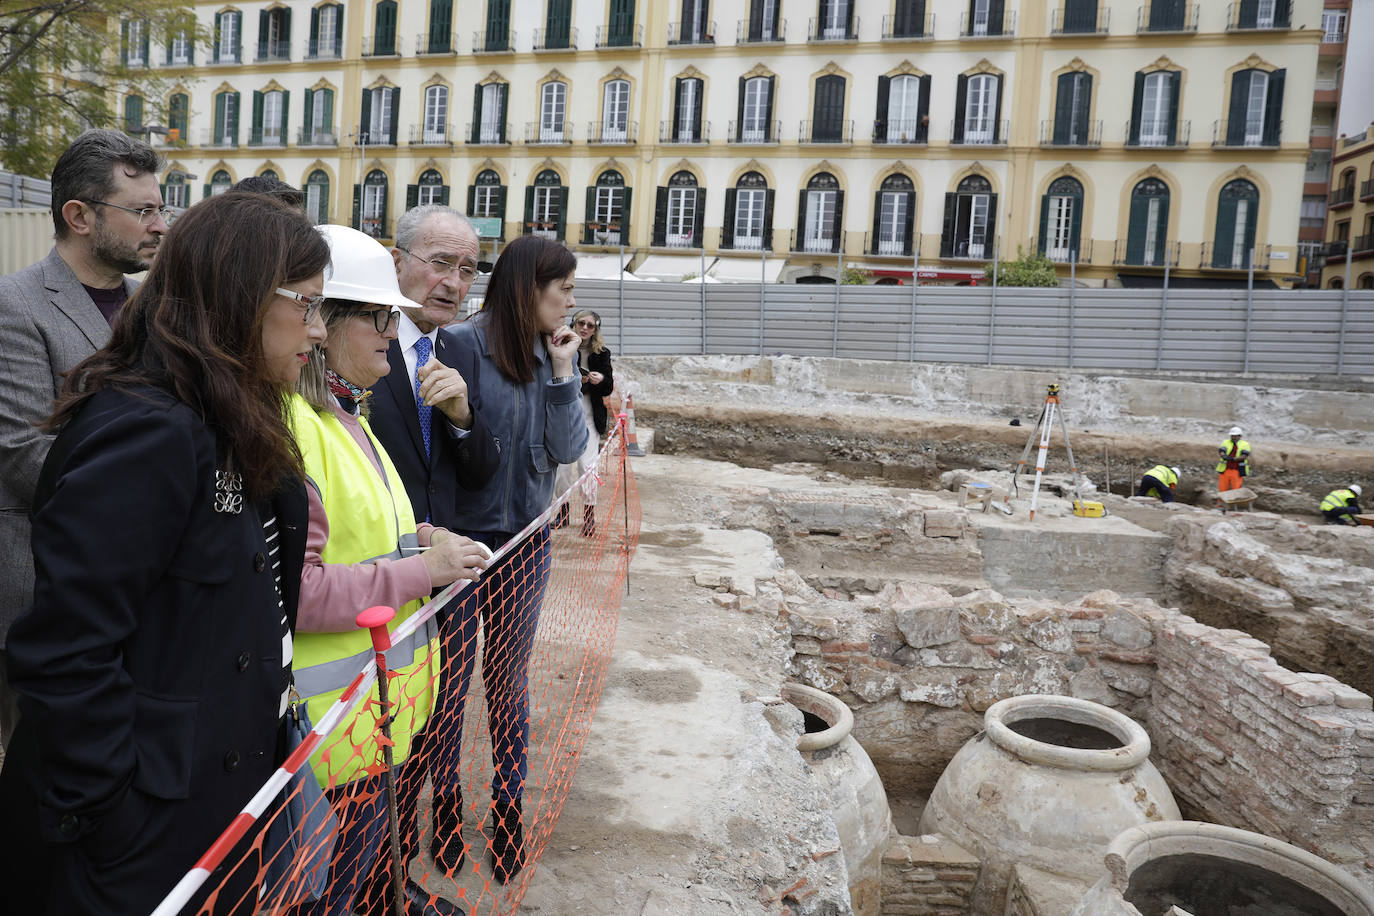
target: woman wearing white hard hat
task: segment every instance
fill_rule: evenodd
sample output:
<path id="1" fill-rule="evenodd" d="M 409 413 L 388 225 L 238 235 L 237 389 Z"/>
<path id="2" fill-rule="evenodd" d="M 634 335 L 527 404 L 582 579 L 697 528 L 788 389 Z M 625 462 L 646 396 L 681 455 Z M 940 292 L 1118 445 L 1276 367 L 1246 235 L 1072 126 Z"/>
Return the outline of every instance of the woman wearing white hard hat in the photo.
<path id="1" fill-rule="evenodd" d="M 397 333 L 398 307 L 416 305 L 400 293 L 390 253 L 379 242 L 349 227 L 319 226 L 331 248 L 331 266 L 325 271 L 323 316 L 328 334 L 326 349 L 312 353 L 289 409 L 307 476 L 310 515 L 298 616 L 295 670 L 296 686 L 316 722 L 373 655 L 369 633 L 354 626 L 357 613 L 375 604 L 397 608 L 397 625 L 418 610 L 434 589 L 460 579 L 475 580 L 485 568 L 489 550 L 469 539 L 416 521 L 400 475 L 369 427 L 366 414 L 367 389 L 389 371 L 387 350 Z M 319 900 L 293 909 L 298 914 L 340 914 L 386 910 L 390 857 L 386 854 L 387 806 L 378 769 L 382 763 L 376 707 L 369 706 L 329 736 L 312 763 L 339 817 L 340 828 L 328 890 Z M 434 704 L 440 669 L 438 629 L 429 623 L 390 649 L 393 761 L 397 766 L 415 751 L 411 744 L 426 724 Z M 411 914 L 462 913 L 459 908 L 406 879 L 407 908 Z M 414 807 L 403 799 L 398 808 L 412 820 Z M 408 849 L 414 845 L 414 829 L 402 829 Z M 403 796 L 419 789 L 402 779 Z"/>

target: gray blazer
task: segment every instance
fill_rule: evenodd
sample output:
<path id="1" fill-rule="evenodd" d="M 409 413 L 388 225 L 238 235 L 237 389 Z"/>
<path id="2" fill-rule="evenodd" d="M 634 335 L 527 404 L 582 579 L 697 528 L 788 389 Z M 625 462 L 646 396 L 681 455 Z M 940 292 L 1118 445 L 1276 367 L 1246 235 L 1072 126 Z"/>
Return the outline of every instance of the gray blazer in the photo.
<path id="1" fill-rule="evenodd" d="M 47 417 L 67 371 L 109 341 L 110 327 L 68 265 L 53 248 L 42 262 L 0 278 L 0 650 L 11 622 L 31 603 L 34 577 L 30 545 L 30 516 L 32 500 L 40 471 L 53 438 L 33 426 Z M 125 278 L 126 290 L 131 293 L 137 284 Z"/>

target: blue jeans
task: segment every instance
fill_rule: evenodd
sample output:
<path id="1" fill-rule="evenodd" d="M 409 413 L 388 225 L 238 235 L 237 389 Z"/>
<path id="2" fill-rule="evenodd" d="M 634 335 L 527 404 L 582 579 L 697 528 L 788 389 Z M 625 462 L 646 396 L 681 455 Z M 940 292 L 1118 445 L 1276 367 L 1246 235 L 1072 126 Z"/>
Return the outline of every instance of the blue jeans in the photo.
<path id="1" fill-rule="evenodd" d="M 332 861 L 328 888 L 320 900 L 290 908 L 289 916 L 347 916 L 355 911 L 355 900 L 361 901 L 361 889 L 370 871 L 380 864 L 387 874 L 390 858 L 387 801 L 384 775 L 366 777 L 326 790 L 326 798 L 338 816 L 340 828 Z"/>

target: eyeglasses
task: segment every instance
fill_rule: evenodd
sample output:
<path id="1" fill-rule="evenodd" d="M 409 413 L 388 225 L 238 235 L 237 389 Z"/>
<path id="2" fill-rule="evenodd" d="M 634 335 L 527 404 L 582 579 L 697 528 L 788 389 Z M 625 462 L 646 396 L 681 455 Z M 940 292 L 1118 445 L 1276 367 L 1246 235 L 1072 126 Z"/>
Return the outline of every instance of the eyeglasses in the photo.
<path id="1" fill-rule="evenodd" d="M 581 328 L 592 328 L 594 329 L 599 326 L 597 321 L 590 319 L 583 319 L 575 322 L 573 326 Z"/>
<path id="2" fill-rule="evenodd" d="M 140 208 L 132 208 L 100 200 L 90 199 L 82 199 L 86 203 L 111 207 L 136 214 L 141 225 L 146 225 L 150 222 L 155 214 L 160 216 L 169 227 L 176 217 L 177 211 L 164 206 Z"/>
<path id="3" fill-rule="evenodd" d="M 398 323 L 400 315 L 399 309 L 393 308 L 385 308 L 368 311 L 360 310 L 355 313 L 357 317 L 371 317 L 374 328 L 378 334 L 384 334 L 394 325 Z"/>
<path id="4" fill-rule="evenodd" d="M 319 312 L 326 299 L 323 295 L 311 297 L 283 288 L 277 288 L 275 292 L 300 304 L 304 307 L 303 323 L 310 324 Z"/>
<path id="5" fill-rule="evenodd" d="M 464 282 L 472 282 L 478 274 L 476 268 L 466 264 L 455 264 L 443 258 L 427 258 L 420 256 L 401 246 L 397 246 L 398 250 L 427 264 L 440 275 L 445 275 L 456 270 Z"/>

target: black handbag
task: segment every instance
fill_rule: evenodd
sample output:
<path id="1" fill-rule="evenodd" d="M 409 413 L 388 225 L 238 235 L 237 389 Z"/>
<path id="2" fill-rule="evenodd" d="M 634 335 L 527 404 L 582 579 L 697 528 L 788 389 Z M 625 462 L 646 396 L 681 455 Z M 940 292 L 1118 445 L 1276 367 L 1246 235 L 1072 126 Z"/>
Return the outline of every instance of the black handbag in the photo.
<path id="1" fill-rule="evenodd" d="M 286 906 L 318 901 L 329 885 L 331 860 L 339 831 L 337 816 L 307 761 L 291 778 L 283 792 L 280 808 L 269 824 L 263 844 L 265 875 L 263 899 Z M 292 684 L 286 720 L 287 750 L 288 757 L 314 729 L 305 705 Z"/>

